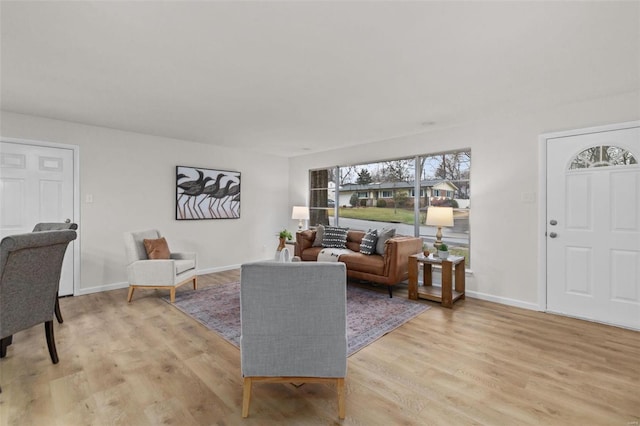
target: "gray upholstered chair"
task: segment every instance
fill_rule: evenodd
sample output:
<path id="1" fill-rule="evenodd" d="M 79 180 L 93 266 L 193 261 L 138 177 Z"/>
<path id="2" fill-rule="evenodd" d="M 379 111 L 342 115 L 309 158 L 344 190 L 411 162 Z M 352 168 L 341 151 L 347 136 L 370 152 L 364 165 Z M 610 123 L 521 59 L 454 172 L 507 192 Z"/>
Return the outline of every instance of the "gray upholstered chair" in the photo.
<path id="1" fill-rule="evenodd" d="M 160 289 L 169 289 L 171 303 L 175 303 L 175 294 L 176 288 L 186 283 L 193 282 L 193 287 L 197 290 L 197 254 L 192 252 L 176 253 L 170 253 L 170 259 L 149 259 L 144 244 L 144 240 L 154 240 L 162 238 L 158 230 L 147 230 L 138 232 L 128 232 L 124 234 L 126 253 L 128 263 L 127 270 L 129 285 L 128 299 L 130 303 L 132 299 L 135 288 Z"/>
<path id="2" fill-rule="evenodd" d="M 253 382 L 264 381 L 284 383 L 297 382 L 332 382 L 336 384 L 338 397 L 338 413 L 340 418 L 345 418 L 345 395 L 344 380 L 346 376 L 347 365 L 346 304 L 346 269 L 344 263 L 320 262 L 259 262 L 242 265 L 240 293 L 241 307 L 241 368 L 244 379 L 242 417 L 248 416 Z"/>
<path id="3" fill-rule="evenodd" d="M 0 359 L 6 356 L 8 346 L 13 342 L 13 334 L 44 322 L 46 338 L 51 359 L 54 364 L 58 362 L 58 358 L 54 340 L 53 319 L 56 296 L 58 289 L 63 259 L 68 243 L 76 238 L 76 232 L 72 230 L 62 230 L 58 231 L 47 231 L 7 236 L 0 243 Z"/>
<path id="4" fill-rule="evenodd" d="M 38 232 L 56 230 L 77 230 L 79 226 L 75 223 L 67 222 L 50 222 L 46 223 L 39 223 L 34 226 L 33 232 Z M 58 323 L 63 323 L 63 319 L 59 305 L 58 295 L 56 295 L 55 308 L 55 315 Z"/>

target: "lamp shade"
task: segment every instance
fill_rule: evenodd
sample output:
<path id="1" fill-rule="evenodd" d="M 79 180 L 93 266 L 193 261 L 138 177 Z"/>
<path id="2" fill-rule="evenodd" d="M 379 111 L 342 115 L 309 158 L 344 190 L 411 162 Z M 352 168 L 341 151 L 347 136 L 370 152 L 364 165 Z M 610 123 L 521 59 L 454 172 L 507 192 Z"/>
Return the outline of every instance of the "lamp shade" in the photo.
<path id="1" fill-rule="evenodd" d="M 426 225 L 437 226 L 441 227 L 446 226 L 454 226 L 453 212 L 453 208 L 449 207 L 436 207 L 432 206 L 427 209 Z"/>
<path id="2" fill-rule="evenodd" d="M 304 206 L 294 206 L 292 212 L 292 219 L 305 220 L 309 219 L 309 208 Z"/>

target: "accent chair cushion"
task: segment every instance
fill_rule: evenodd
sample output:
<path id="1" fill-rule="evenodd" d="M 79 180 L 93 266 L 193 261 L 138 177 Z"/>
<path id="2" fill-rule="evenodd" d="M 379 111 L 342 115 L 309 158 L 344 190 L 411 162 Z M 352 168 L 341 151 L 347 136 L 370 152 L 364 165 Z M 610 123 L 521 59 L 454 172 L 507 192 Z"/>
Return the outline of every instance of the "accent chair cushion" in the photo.
<path id="1" fill-rule="evenodd" d="M 177 275 L 195 268 L 195 261 L 190 259 L 187 259 L 183 260 L 175 260 L 176 275 Z"/>
<path id="2" fill-rule="evenodd" d="M 153 260 L 160 259 L 170 259 L 170 253 L 167 242 L 164 237 L 156 239 L 144 239 L 143 241 L 148 258 Z"/>
<path id="3" fill-rule="evenodd" d="M 347 236 L 348 230 L 344 228 L 329 226 L 325 226 L 322 246 L 326 248 L 346 248 Z"/>
<path id="4" fill-rule="evenodd" d="M 383 228 L 378 235 L 378 239 L 376 245 L 376 252 L 381 255 L 384 255 L 386 241 L 391 238 L 395 236 L 396 231 L 395 228 Z"/>
<path id="5" fill-rule="evenodd" d="M 377 230 L 372 230 L 370 229 L 365 235 L 362 239 L 360 246 L 360 253 L 368 255 L 374 254 L 376 251 L 377 241 L 378 239 L 377 234 Z"/>

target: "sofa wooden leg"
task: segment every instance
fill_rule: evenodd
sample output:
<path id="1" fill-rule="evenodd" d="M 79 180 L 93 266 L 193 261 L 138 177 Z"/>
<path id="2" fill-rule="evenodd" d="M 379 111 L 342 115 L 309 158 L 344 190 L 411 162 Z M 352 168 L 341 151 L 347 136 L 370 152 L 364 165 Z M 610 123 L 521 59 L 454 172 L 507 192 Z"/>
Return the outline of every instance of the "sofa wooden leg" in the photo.
<path id="1" fill-rule="evenodd" d="M 388 287 L 388 289 L 389 297 L 392 298 L 392 286 L 390 285 L 386 287 Z"/>
<path id="2" fill-rule="evenodd" d="M 131 286 L 130 285 L 128 293 L 127 302 L 131 302 L 133 295 L 135 287 Z"/>

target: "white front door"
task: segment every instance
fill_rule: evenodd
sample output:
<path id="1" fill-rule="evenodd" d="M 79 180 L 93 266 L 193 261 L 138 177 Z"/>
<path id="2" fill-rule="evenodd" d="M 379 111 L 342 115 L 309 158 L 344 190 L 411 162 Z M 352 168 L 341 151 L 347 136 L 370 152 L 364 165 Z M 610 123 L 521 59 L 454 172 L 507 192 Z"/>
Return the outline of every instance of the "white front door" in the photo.
<path id="1" fill-rule="evenodd" d="M 0 238 L 13 234 L 32 232 L 36 222 L 63 222 L 67 220 L 74 221 L 74 151 L 70 149 L 2 141 L 0 147 Z M 64 261 L 59 291 L 59 295 L 73 295 L 75 278 L 74 255 L 74 242 L 68 246 Z"/>
<path id="2" fill-rule="evenodd" d="M 547 139 L 547 213 L 546 217 L 547 311 L 640 330 L 640 163 L 640 127 L 620 129 Z"/>

